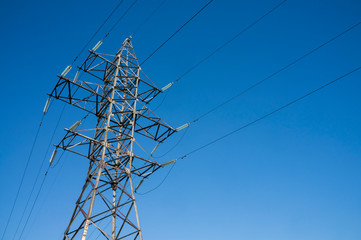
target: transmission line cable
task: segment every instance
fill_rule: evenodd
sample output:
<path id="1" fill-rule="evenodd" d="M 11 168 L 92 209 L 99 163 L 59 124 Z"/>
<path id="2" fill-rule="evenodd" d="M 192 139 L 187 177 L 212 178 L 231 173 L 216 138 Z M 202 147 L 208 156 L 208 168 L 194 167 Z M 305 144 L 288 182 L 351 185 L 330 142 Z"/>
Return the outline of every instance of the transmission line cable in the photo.
<path id="1" fill-rule="evenodd" d="M 103 42 L 110 34 L 114 29 L 120 22 L 128 13 L 133 7 L 137 2 L 139 0 L 134 0 L 132 3 L 126 10 L 118 19 L 112 26 L 102 39 L 99 41 L 97 43 L 93 48 L 92 51 L 96 51 L 102 44 Z M 65 71 L 67 74 L 66 70 L 71 68 L 72 65 L 70 65 L 64 70 L 63 74 Z M 82 51 L 84 51 L 85 47 L 89 44 L 91 40 L 90 40 L 86 46 L 84 47 Z M 125 0 L 121 1 L 123 2 Z M 72 63 L 73 64 L 75 61 Z"/>
<path id="2" fill-rule="evenodd" d="M 34 201 L 31 208 L 28 216 L 26 220 L 25 224 L 22 229 L 20 236 L 18 239 L 19 240 L 21 240 L 22 237 L 27 225 L 30 218 L 34 209 L 36 203 L 43 187 L 45 181 L 50 167 L 50 163 L 46 171 L 42 180 L 41 184 Z"/>
<path id="3" fill-rule="evenodd" d="M 9 217 L 5 226 L 5 228 L 1 238 L 1 240 L 3 240 L 5 235 L 16 205 L 19 196 L 20 190 L 23 184 L 24 178 L 27 171 L 32 154 L 42 125 L 44 118 L 49 106 L 50 102 L 49 99 L 44 109 L 44 111 L 38 128 L 32 145 L 28 159 L 26 163 L 25 168 L 22 175 L 19 187 L 17 191 L 16 196 L 11 209 Z M 88 41 L 83 47 L 78 54 L 74 59 L 71 65 L 66 68 L 63 73 L 66 72 L 70 71 L 71 66 L 75 63 L 78 58 L 89 44 L 103 27 L 124 1 L 125 0 L 121 0 L 105 20 L 91 37 Z M 135 0 L 133 3 L 126 11 L 121 17 L 112 27 L 109 32 L 108 32 L 104 38 L 105 39 L 121 20 L 128 12 L 134 5 L 137 1 L 138 0 Z M 40 193 L 40 191 L 39 191 L 35 199 L 36 199 L 33 205 L 31 212 L 32 212 L 33 208 Z M 45 180 L 45 176 L 41 184 L 41 189 L 44 183 Z M 24 230 L 23 228 L 23 230 L 19 238 L 20 240 Z M 32 194 L 34 189 L 35 184 L 32 189 L 31 194 Z M 18 229 L 18 227 L 16 231 L 15 235 L 17 233 Z M 36 182 L 38 178 L 38 176 L 37 175 Z M 23 217 L 22 215 L 21 219 L 22 221 Z M 26 208 L 28 204 L 27 202 L 26 206 Z M 61 114 L 60 119 L 62 115 L 63 114 Z M 45 175 L 46 176 L 48 170 Z M 28 217 L 27 222 L 29 219 Z"/>
<path id="4" fill-rule="evenodd" d="M 3 240 L 10 222 L 16 205 L 19 195 L 21 189 L 23 184 L 26 173 L 27 172 L 30 161 L 37 141 L 42 124 L 50 103 L 50 102 L 49 98 L 44 108 L 42 116 L 38 127 L 33 141 L 32 146 L 25 165 L 20 182 L 12 207 L 10 211 L 10 214 L 6 222 L 5 228 L 1 238 L 1 240 Z"/>
<path id="5" fill-rule="evenodd" d="M 284 66 L 266 77 L 261 80 L 257 82 L 240 92 L 223 102 L 217 105 L 206 112 L 202 114 L 190 122 L 190 124 L 197 122 L 197 121 L 218 109 L 249 91 L 254 88 L 275 76 L 285 70 L 302 60 L 315 52 L 323 47 L 339 38 L 343 35 L 355 28 L 361 24 L 361 21 L 360 21 L 328 40 L 324 42 L 320 45 L 314 48 L 308 52 L 301 56 L 297 58 L 293 61 Z"/>
<path id="6" fill-rule="evenodd" d="M 86 48 L 95 37 L 108 21 L 111 17 L 121 5 L 124 1 L 125 0 L 121 0 L 112 11 L 104 21 L 98 28 L 83 47 L 78 54 L 74 59 L 72 63 L 65 68 L 61 75 L 64 76 L 70 71 L 73 65 L 84 51 Z M 135 4 L 138 0 L 135 0 L 121 16 L 116 22 L 110 29 L 103 38 L 103 39 L 96 44 L 93 49 L 94 50 L 100 46 L 104 40 L 108 37 L 111 32 L 119 23 L 125 16 L 129 11 Z"/>
<path id="7" fill-rule="evenodd" d="M 133 2 L 127 9 L 113 25 L 102 40 L 101 41 L 101 42 L 105 40 L 114 29 L 120 22 L 128 13 L 133 7 L 137 2 L 139 0 L 134 0 Z"/>
<path id="8" fill-rule="evenodd" d="M 52 164 L 53 158 L 54 156 L 55 158 L 54 152 L 51 158 L 50 163 L 51 164 L 49 164 L 45 173 L 43 177 L 42 181 L 35 198 L 29 213 L 25 223 L 23 227 L 19 238 L 17 239 L 20 240 L 21 240 L 22 237 L 26 228 L 30 218 L 33 212 L 35 206 L 37 202 L 39 196 L 41 192 L 45 182 L 47 176 L 50 168 Z M 58 162 L 62 158 L 65 152 L 64 150 L 60 156 Z"/>
<path id="9" fill-rule="evenodd" d="M 121 0 L 115 7 L 104 21 L 93 34 L 83 47 L 78 54 L 74 59 L 71 65 L 69 66 L 71 66 L 75 63 L 79 56 L 83 53 L 86 48 L 95 37 L 108 21 L 111 17 L 121 5 L 124 1 L 125 0 Z"/>
<path id="10" fill-rule="evenodd" d="M 183 159 L 194 153 L 203 149 L 217 142 L 250 126 L 276 113 L 282 110 L 315 93 L 350 75 L 355 72 L 360 70 L 361 66 L 359 66 L 351 71 L 333 80 L 328 82 L 298 98 L 297 98 L 290 102 L 254 120 L 228 133 L 197 148 L 173 160 L 172 159 L 173 164 L 171 168 L 161 182 L 154 188 L 148 191 L 143 193 L 138 193 L 136 194 L 143 195 L 147 194 L 155 190 L 161 186 L 165 181 L 168 177 L 175 164 L 178 160 Z"/>
<path id="11" fill-rule="evenodd" d="M 148 60 L 158 51 L 170 40 L 179 32 L 190 22 L 200 13 L 205 9 L 207 8 L 207 6 L 211 4 L 214 0 L 210 0 L 199 10 L 179 28 L 166 40 L 161 44 L 144 60 L 143 61 L 140 65 L 140 66 L 142 65 Z"/>
<path id="12" fill-rule="evenodd" d="M 167 0 L 164 0 L 160 2 L 160 3 L 152 12 L 136 29 L 131 35 L 132 38 L 147 22 L 154 16 L 154 15 L 164 4 Z"/>
<path id="13" fill-rule="evenodd" d="M 221 45 L 208 55 L 197 63 L 191 67 L 182 74 L 181 74 L 179 78 L 175 80 L 175 82 L 179 81 L 182 78 L 191 72 L 196 68 L 215 54 L 221 50 L 240 36 L 246 32 L 262 20 L 267 16 L 273 12 L 286 2 L 288 0 L 284 0 L 280 2 L 275 6 L 263 15 L 247 26 L 231 38 Z"/>
<path id="14" fill-rule="evenodd" d="M 64 106 L 61 112 L 57 122 L 54 130 L 53 131 L 51 138 L 47 147 L 46 151 L 39 169 L 34 183 L 33 185 L 30 193 L 26 204 L 24 210 L 18 223 L 17 226 L 16 230 L 13 236 L 13 240 L 15 239 L 16 235 L 17 234 L 22 221 L 25 215 L 26 209 L 27 209 L 30 202 L 31 196 L 32 196 L 36 185 L 38 181 L 39 177 L 41 173 L 41 169 L 42 169 L 44 164 L 49 150 L 54 137 L 57 130 L 63 114 L 66 107 L 66 104 L 64 104 Z"/>
<path id="15" fill-rule="evenodd" d="M 330 81 L 323 85 L 309 92 L 302 96 L 297 98 L 286 104 L 262 116 L 238 128 L 216 139 L 197 148 L 189 152 L 181 157 L 176 159 L 182 159 L 200 150 L 221 140 L 231 135 L 252 125 L 276 113 L 282 110 L 311 95 L 327 87 L 344 78 L 361 69 L 361 65 L 351 71 L 331 81 Z"/>
<path id="16" fill-rule="evenodd" d="M 273 12 L 286 2 L 288 0 L 284 0 L 280 2 L 267 12 L 250 24 L 244 28 L 239 32 L 231 38 L 222 44 L 214 50 L 208 55 L 192 66 L 187 70 L 180 75 L 176 80 L 170 83 L 162 89 L 165 90 L 169 88 L 174 84 L 180 80 L 185 76 L 194 70 L 198 67 L 204 62 L 228 45 L 240 36 L 246 32 L 262 20 L 267 16 Z M 161 103 L 157 108 L 159 108 L 162 104 L 167 95 L 165 95 L 165 96 Z"/>
<path id="17" fill-rule="evenodd" d="M 42 189 L 44 183 L 47 175 L 50 168 L 55 166 L 59 163 L 65 152 L 64 150 L 58 159 L 57 162 L 53 164 L 53 156 L 55 157 L 54 152 L 51 158 L 50 163 L 47 169 L 42 182 L 39 189 L 37 194 L 30 211 L 24 226 L 21 232 L 21 234 L 18 240 L 20 240 L 22 236 L 30 218 L 32 214 L 34 207 L 35 206 Z M 58 125 L 59 125 L 60 119 L 63 114 L 64 110 L 65 109 L 67 105 L 65 103 L 59 119 L 57 123 L 57 125 L 53 133 L 52 138 L 49 143 L 47 152 L 52 142 L 52 140 L 54 136 Z M 88 112 L 80 121 L 80 123 L 84 120 L 89 116 L 89 114 Z M 46 155 L 45 155 L 43 160 L 42 163 L 43 164 L 46 157 Z M 35 181 L 33 188 L 34 188 L 36 183 Z M 19 226 L 21 222 L 20 220 L 19 224 Z M 41 167 L 39 171 L 42 169 Z"/>
<path id="18" fill-rule="evenodd" d="M 164 87 L 163 89 L 168 89 L 166 88 L 168 85 L 168 88 L 172 86 L 175 82 L 177 82 L 186 75 L 192 71 L 200 65 L 219 51 L 221 50 L 241 35 L 246 32 L 258 23 L 267 16 L 273 12 L 286 2 L 288 0 L 283 0 L 276 5 L 260 17 L 250 24 L 243 29 L 231 38 L 217 48 L 204 58 L 196 64 L 194 65 L 181 75 L 178 79 Z M 160 103 L 156 108 L 155 110 L 159 108 L 163 103 L 168 93 L 168 90 Z M 162 156 L 166 155 L 168 153 L 174 149 L 180 142 L 183 139 L 179 139 L 181 140 L 173 147 L 163 155 Z M 196 122 L 199 118 L 196 119 L 191 122 Z"/>

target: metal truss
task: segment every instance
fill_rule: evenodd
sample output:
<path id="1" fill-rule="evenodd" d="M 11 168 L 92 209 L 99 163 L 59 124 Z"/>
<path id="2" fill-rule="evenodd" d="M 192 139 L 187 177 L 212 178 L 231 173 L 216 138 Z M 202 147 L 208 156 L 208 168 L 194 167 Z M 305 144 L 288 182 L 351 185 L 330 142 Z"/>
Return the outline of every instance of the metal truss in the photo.
<path id="1" fill-rule="evenodd" d="M 118 240 L 123 239 L 143 239 L 139 219 L 135 195 L 135 182 L 139 184 L 162 166 L 150 157 L 143 157 L 133 153 L 137 137 L 144 137 L 158 142 L 162 142 L 176 131 L 152 112 L 147 106 L 161 91 L 149 79 L 143 80 L 140 75 L 144 75 L 139 65 L 130 39 L 126 38 L 120 49 L 115 55 L 103 54 L 92 51 L 82 65 L 73 80 L 59 74 L 59 79 L 50 96 L 70 104 L 96 116 L 97 122 L 94 129 L 78 130 L 74 127 L 66 129 L 67 133 L 56 147 L 81 155 L 89 159 L 89 167 L 85 182 L 62 240 L 74 239 L 89 240 L 89 231 L 101 233 L 102 239 Z M 77 79 L 82 72 L 93 81 L 88 82 Z M 106 225 L 112 223 L 111 228 Z"/>

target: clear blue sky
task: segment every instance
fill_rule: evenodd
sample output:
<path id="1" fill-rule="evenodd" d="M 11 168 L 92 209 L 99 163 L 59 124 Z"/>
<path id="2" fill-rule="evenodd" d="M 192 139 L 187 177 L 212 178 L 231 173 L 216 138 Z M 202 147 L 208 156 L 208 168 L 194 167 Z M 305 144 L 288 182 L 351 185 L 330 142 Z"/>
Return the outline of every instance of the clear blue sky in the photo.
<path id="1" fill-rule="evenodd" d="M 360 71 L 280 112 L 178 162 L 167 180 L 159 189 L 143 196 L 137 196 L 144 239 L 173 240 L 220 239 L 275 240 L 316 240 L 361 239 L 361 128 Z M 48 93 L 57 81 L 56 75 L 62 72 L 109 13 L 118 1 L 112 0 L 47 1 L 43 0 L 0 1 L 1 50 L 0 67 L 2 87 L 1 101 L 0 180 L 2 185 L 0 199 L 0 235 L 4 229 L 36 131 Z M 176 128 L 277 70 L 313 48 L 361 20 L 361 2 L 354 0 L 289 0 L 281 7 L 183 79 L 171 89 L 164 103 L 156 112 L 167 122 Z M 203 119 L 191 127 L 177 148 L 158 161 L 162 162 L 177 157 L 226 133 L 361 65 L 361 25 L 272 79 Z M 160 87 L 174 80 L 184 71 L 225 41 L 277 4 L 279 0 L 232 1 L 216 0 L 211 5 L 175 37 L 141 68 Z M 67 224 L 84 181 L 87 169 L 87 160 L 66 153 L 60 163 L 52 169 L 22 239 L 33 240 L 59 239 Z M 207 1 L 168 0 L 150 21 L 132 39 L 139 60 L 147 56 Z M 40 133 L 13 218 L 4 239 L 12 239 L 62 106 L 56 102 L 50 109 Z M 98 50 L 105 53 L 112 53 L 118 49 L 123 41 L 161 0 L 140 0 Z M 63 128 L 68 127 L 83 115 L 68 106 L 52 143 L 57 143 L 65 132 Z M 157 185 L 166 174 L 166 169 L 141 186 L 145 192 Z M 178 133 L 157 151 L 160 156 L 177 142 L 182 133 Z M 105 35 L 114 18 L 88 47 L 90 48 Z M 117 14 L 118 17 L 132 1 L 126 0 Z"/>

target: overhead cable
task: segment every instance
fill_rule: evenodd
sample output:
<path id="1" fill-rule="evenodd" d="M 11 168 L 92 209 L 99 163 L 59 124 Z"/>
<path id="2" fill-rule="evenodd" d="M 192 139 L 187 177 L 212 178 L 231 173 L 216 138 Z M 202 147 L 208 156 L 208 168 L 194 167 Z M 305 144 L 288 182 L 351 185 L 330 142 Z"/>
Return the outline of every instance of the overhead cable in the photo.
<path id="1" fill-rule="evenodd" d="M 114 8 L 108 16 L 104 21 L 93 34 L 83 47 L 78 54 L 74 59 L 71 65 L 69 66 L 71 66 L 75 63 L 79 56 L 83 53 L 86 48 L 95 37 L 108 21 L 111 17 L 114 14 L 124 1 L 125 0 L 120 0 L 119 2 Z"/>
<path id="2" fill-rule="evenodd" d="M 80 52 L 73 61 L 71 65 L 67 66 L 64 71 L 61 75 L 64 76 L 69 72 L 72 67 L 72 66 L 81 54 L 93 39 L 100 30 L 113 14 L 116 10 L 124 1 L 125 0 L 121 0 L 121 1 L 108 17 L 98 29 L 92 36 L 89 40 L 84 46 L 81 50 Z M 110 34 L 119 23 L 128 13 L 133 7 L 137 2 L 139 0 L 134 0 L 133 2 L 120 17 L 112 26 L 110 29 L 101 40 L 96 43 L 96 44 L 92 49 L 92 51 L 96 51 L 102 44 L 103 42 Z M 75 78 L 77 78 L 78 74 L 78 71 L 77 74 Z"/>
<path id="3" fill-rule="evenodd" d="M 128 13 L 134 6 L 136 4 L 138 0 L 134 0 L 132 3 L 120 17 L 113 25 L 102 40 L 102 41 L 109 36 L 109 35 L 120 22 Z"/>
<path id="4" fill-rule="evenodd" d="M 54 137 L 57 130 L 62 117 L 65 109 L 66 108 L 66 104 L 64 104 L 64 106 L 61 112 L 57 122 L 54 130 L 53 131 L 51 138 L 48 145 L 42 161 L 37 173 L 37 175 L 32 187 L 31 191 L 27 200 L 26 204 L 19 221 L 15 232 L 13 236 L 13 240 L 15 239 L 16 235 L 17 234 L 22 221 L 25 215 L 25 213 L 29 205 L 31 197 L 32 197 L 34 190 L 39 178 L 41 173 L 41 169 L 42 169 L 44 164 L 49 150 Z"/>
<path id="5" fill-rule="evenodd" d="M 160 90 L 163 92 L 171 87 L 185 76 L 191 72 L 203 63 L 225 47 L 254 26 L 262 20 L 267 16 L 273 12 L 286 2 L 288 0 L 283 0 L 253 22 L 244 28 L 239 32 L 231 38 L 222 44 L 214 50 L 208 55 L 192 66 L 178 77 L 177 79 L 172 82 L 169 83 Z M 162 101 L 163 102 L 166 97 L 166 94 L 164 98 Z M 162 104 L 159 104 L 158 108 Z"/>
<path id="6" fill-rule="evenodd" d="M 34 207 L 35 206 L 41 191 L 50 167 L 53 167 L 59 163 L 65 152 L 64 150 L 55 164 L 53 164 L 53 162 L 56 156 L 57 150 L 57 148 L 55 148 L 50 158 L 49 165 L 46 171 L 45 175 L 38 191 L 35 199 L 33 203 L 29 214 L 21 232 L 21 234 L 18 240 L 20 240 L 22 236 L 30 218 L 32 214 Z M 56 131 L 62 116 L 66 107 L 65 103 L 64 106 L 57 123 L 56 128 L 55 128 L 47 149 L 43 159 L 42 164 L 40 168 L 35 182 L 32 189 L 30 196 L 26 205 L 26 209 L 30 200 L 30 198 L 33 192 L 35 186 L 38 179 L 39 174 L 46 159 L 47 153 L 49 149 Z M 79 126 L 82 122 L 84 120 L 90 115 L 86 114 L 83 118 L 72 125 L 73 129 L 72 131 Z M 17 232 L 24 215 L 25 211 L 25 209 L 23 213 L 23 214 L 17 228 L 16 232 Z M 15 239 L 15 234 L 14 237 Z"/>
<path id="7" fill-rule="evenodd" d="M 178 81 L 191 72 L 208 59 L 221 50 L 240 36 L 246 32 L 262 20 L 267 16 L 273 12 L 286 2 L 288 0 L 283 0 L 263 15 L 247 26 L 231 38 L 218 47 L 208 55 L 204 58 L 192 66 L 178 77 L 174 82 L 176 82 Z"/>
<path id="8" fill-rule="evenodd" d="M 191 123 L 193 123 L 213 112 L 219 108 L 223 106 L 237 98 L 254 88 L 280 73 L 290 67 L 297 63 L 308 56 L 312 54 L 323 47 L 332 42 L 361 24 L 361 21 L 360 21 L 328 40 L 324 42 L 320 45 L 314 48 L 310 51 L 299 57 L 293 61 L 284 66 L 271 74 L 247 88 L 238 93 L 225 101 L 217 105 L 201 115 L 190 122 Z"/>
<path id="9" fill-rule="evenodd" d="M 8 218 L 6 222 L 4 231 L 2 235 L 1 240 L 3 240 L 8 228 L 10 222 L 16 205 L 19 197 L 20 191 L 23 185 L 25 176 L 29 166 L 30 160 L 32 156 L 34 150 L 39 134 L 41 127 L 43 123 L 44 118 L 48 110 L 50 102 L 49 99 L 48 99 L 45 105 L 41 119 L 34 138 L 31 149 L 26 162 L 25 167 L 22 174 L 19 186 L 16 193 L 15 199 L 11 208 L 9 217 Z"/>
<path id="10" fill-rule="evenodd" d="M 135 31 L 131 34 L 131 37 L 134 37 L 135 34 L 150 20 L 154 15 L 164 4 L 167 0 L 164 0 L 160 2 L 160 3 L 151 13 L 141 24 L 139 24 Z"/>
<path id="11" fill-rule="evenodd" d="M 297 98 L 290 102 L 264 115 L 228 133 L 197 148 L 173 160 L 169 161 L 169 163 L 173 163 L 172 167 L 168 170 L 168 172 L 161 182 L 154 188 L 150 190 L 143 193 L 136 192 L 138 193 L 136 194 L 143 195 L 147 194 L 155 190 L 161 186 L 165 181 L 167 179 L 175 164 L 178 160 L 183 159 L 194 153 L 203 149 L 219 141 L 252 125 L 278 112 L 315 93 L 350 75 L 355 72 L 360 70 L 361 66 L 360 66 L 345 74 L 333 80 L 328 82 L 317 88 L 309 92 L 302 96 Z"/>
<path id="12" fill-rule="evenodd" d="M 266 114 L 230 132 L 224 135 L 193 150 L 178 158 L 178 159 L 182 159 L 188 156 L 221 140 L 231 135 L 252 125 L 276 113 L 282 110 L 311 95 L 325 88 L 342 79 L 361 69 L 361 65 L 351 71 L 333 80 L 326 83 L 321 86 L 290 102 Z"/>
<path id="13" fill-rule="evenodd" d="M 34 201 L 30 210 L 30 212 L 26 220 L 25 224 L 22 229 L 20 236 L 18 239 L 18 240 L 22 240 L 21 239 L 23 235 L 30 218 L 34 209 L 36 203 L 43 187 L 45 181 L 50 167 L 50 163 L 46 171 L 42 180 L 41 184 Z"/>
<path id="14" fill-rule="evenodd" d="M 180 27 L 166 40 L 155 49 L 140 65 L 140 66 L 142 65 L 148 60 L 158 51 L 171 39 L 179 32 L 190 22 L 209 5 L 215 0 L 211 0 L 209 1 L 189 19 Z"/>

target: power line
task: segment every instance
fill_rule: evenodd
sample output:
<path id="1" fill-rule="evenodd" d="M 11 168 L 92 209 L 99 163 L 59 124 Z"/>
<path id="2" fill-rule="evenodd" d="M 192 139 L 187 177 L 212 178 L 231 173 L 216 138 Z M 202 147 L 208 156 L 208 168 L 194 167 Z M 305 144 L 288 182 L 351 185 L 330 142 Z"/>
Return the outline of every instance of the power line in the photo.
<path id="1" fill-rule="evenodd" d="M 134 34 L 131 34 L 132 37 L 148 22 L 154 15 L 164 4 L 167 0 L 163 0 L 152 12 L 143 22 L 139 25 L 133 33 Z"/>
<path id="2" fill-rule="evenodd" d="M 173 168 L 175 164 L 178 160 L 183 159 L 194 153 L 203 149 L 225 138 L 258 122 L 278 112 L 311 95 L 321 90 L 326 87 L 331 85 L 336 82 L 344 78 L 361 69 L 361 66 L 360 66 L 349 72 L 323 85 L 292 101 L 266 114 L 230 132 L 197 148 L 180 157 L 176 158 L 173 165 L 168 172 L 161 182 L 154 188 L 148 191 L 143 193 L 138 193 L 137 191 L 137 194 L 141 195 L 145 195 L 157 189 L 165 182 Z"/>
<path id="3" fill-rule="evenodd" d="M 36 132 L 30 152 L 21 178 L 20 184 L 17 191 L 16 196 L 11 209 L 10 214 L 7 220 L 4 231 L 2 235 L 1 240 L 3 240 L 12 216 L 19 196 L 20 191 L 22 187 L 24 180 L 33 152 L 35 145 L 37 141 L 40 130 L 45 116 L 46 112 L 43 112 L 40 123 Z"/>
<path id="4" fill-rule="evenodd" d="M 51 166 L 51 163 L 50 163 L 45 173 L 42 181 L 35 198 L 31 208 L 29 214 L 23 227 L 19 238 L 18 239 L 18 240 L 22 240 L 21 239 L 23 235 L 30 218 L 33 212 L 35 206 L 37 202 L 39 196 L 41 192 L 46 179 L 48 173 Z M 62 158 L 65 152 L 64 150 L 60 156 L 58 162 Z"/>
<path id="5" fill-rule="evenodd" d="M 204 117 L 230 102 L 242 95 L 261 84 L 266 81 L 285 70 L 303 59 L 312 54 L 321 48 L 337 39 L 361 24 L 361 21 L 360 21 L 328 40 L 324 42 L 320 45 L 303 55 L 279 69 L 265 78 L 255 83 L 249 87 L 218 105 L 212 108 L 198 117 L 194 119 L 194 120 L 190 122 L 193 123 Z"/>
<path id="6" fill-rule="evenodd" d="M 121 0 L 112 11 L 104 21 L 93 34 L 87 42 L 83 47 L 78 54 L 74 59 L 71 65 L 73 65 L 81 54 L 83 53 L 86 48 L 95 37 L 98 33 L 108 21 L 111 17 L 121 5 L 124 1 L 125 0 Z"/>
<path id="7" fill-rule="evenodd" d="M 149 59 L 158 51 L 171 39 L 180 31 L 190 22 L 200 13 L 209 5 L 215 0 L 210 0 L 199 10 L 179 28 L 165 41 L 157 48 L 144 60 L 143 61 L 140 65 L 142 65 Z"/>
<path id="8" fill-rule="evenodd" d="M 127 9 L 113 25 L 102 40 L 100 41 L 104 41 L 114 29 L 119 23 L 128 13 L 133 7 L 137 2 L 139 0 L 134 0 L 133 2 Z"/>
<path id="9" fill-rule="evenodd" d="M 33 194 L 36 184 L 41 173 L 41 169 L 42 169 L 46 159 L 48 151 L 49 151 L 51 144 L 55 135 L 56 131 L 57 130 L 62 117 L 65 109 L 66 108 L 66 104 L 64 104 L 64 106 L 61 112 L 55 127 L 48 145 L 46 151 L 39 169 L 34 183 L 33 185 L 30 193 L 26 204 L 23 212 L 22 213 L 19 223 L 18 222 L 16 230 L 13 236 L 13 240 L 14 240 L 18 231 L 22 221 L 25 215 L 26 209 L 27 209 L 30 202 L 31 197 Z"/>
<path id="10" fill-rule="evenodd" d="M 273 12 L 286 2 L 288 0 L 283 0 L 267 12 L 250 24 L 244 28 L 239 32 L 231 38 L 222 44 L 214 50 L 208 55 L 192 66 L 187 70 L 180 75 L 176 80 L 171 83 L 170 83 L 172 87 L 172 85 L 180 80 L 185 76 L 194 70 L 198 67 L 204 62 L 228 45 L 240 36 L 246 32 L 262 20 L 267 16 Z M 161 105 L 166 97 L 167 96 L 165 96 L 161 103 L 157 108 Z"/>
<path id="11" fill-rule="evenodd" d="M 25 225 L 24 225 L 20 235 L 19 240 L 21 240 L 22 237 L 27 225 L 30 218 L 34 209 L 35 205 L 40 194 L 42 189 L 48 173 L 48 171 L 50 167 L 50 165 L 49 165 L 46 171 L 42 181 L 39 189 L 36 196 L 32 206 L 29 214 L 26 220 Z"/>
<path id="12" fill-rule="evenodd" d="M 62 158 L 65 152 L 66 151 L 63 151 L 56 163 L 53 166 L 52 163 L 50 163 L 47 169 L 43 180 L 37 194 L 32 206 L 32 207 L 25 223 L 25 225 L 24 225 L 20 236 L 19 239 L 20 240 L 27 225 L 30 218 L 32 214 L 32 212 L 40 194 L 48 172 L 51 166 L 55 167 L 60 161 Z M 51 139 L 48 146 L 47 151 L 47 153 L 49 149 L 56 131 L 59 124 L 62 116 L 66 107 L 66 105 L 65 103 L 61 113 L 57 123 L 56 128 L 55 128 Z M 90 114 L 86 114 L 81 120 L 82 121 L 86 119 L 89 115 Z M 42 164 L 42 166 L 44 162 L 47 154 L 46 153 L 43 159 Z M 34 188 L 38 178 L 38 175 L 37 178 L 33 186 L 33 190 Z M 41 171 L 42 167 L 39 169 L 39 173 Z M 20 220 L 19 224 L 19 226 L 21 222 Z M 32 194 L 31 192 L 30 197 Z M 17 228 L 16 233 L 18 230 Z M 14 237 L 15 239 L 15 234 Z"/>
<path id="13" fill-rule="evenodd" d="M 361 66 L 360 66 L 345 74 L 323 85 L 292 101 L 256 119 L 220 137 L 195 149 L 191 151 L 179 158 L 177 159 L 182 159 L 202 149 L 219 141 L 235 133 L 252 125 L 276 113 L 283 109 L 284 109 L 305 98 L 321 90 L 326 87 L 327 87 L 340 80 L 344 78 L 361 69 Z"/>
<path id="14" fill-rule="evenodd" d="M 253 22 L 247 26 L 231 38 L 221 45 L 208 55 L 190 68 L 180 75 L 180 77 L 175 80 L 175 82 L 179 81 L 182 78 L 191 72 L 196 68 L 215 54 L 221 50 L 236 39 L 241 35 L 246 32 L 258 23 L 264 18 L 273 12 L 287 1 L 288 0 L 283 0 L 263 15 Z"/>
<path id="15" fill-rule="evenodd" d="M 11 209 L 10 214 L 5 227 L 4 231 L 2 235 L 1 240 L 3 240 L 15 208 L 19 195 L 29 164 L 40 130 L 46 113 L 46 110 L 43 114 L 33 142 L 29 156 L 22 175 L 19 187 L 17 191 L 15 199 Z M 98 28 L 88 41 L 83 47 L 75 58 L 70 66 L 74 64 L 78 58 L 89 44 L 103 27 L 125 0 L 121 0 L 112 11 L 105 20 Z M 44 183 L 48 170 L 47 170 L 44 177 L 39 190 L 35 199 L 29 215 L 22 231 L 19 239 L 21 239 L 25 228 L 30 217 L 39 195 L 42 187 Z M 109 32 L 105 35 L 104 40 L 128 12 L 134 5 L 138 1 L 136 0 L 132 4 L 121 17 L 112 27 Z M 32 188 L 30 196 L 28 199 L 25 209 L 26 209 L 29 203 L 29 201 L 34 189 L 44 162 L 43 160 L 34 184 Z M 59 123 L 64 110 L 65 106 L 64 106 L 55 129 L 53 133 L 52 138 L 53 140 L 54 135 Z M 25 214 L 25 210 L 24 211 L 21 217 L 20 223 L 19 223 L 13 238 L 14 239 L 19 228 L 19 226 Z M 47 150 L 46 152 L 48 152 L 48 148 Z"/>
<path id="16" fill-rule="evenodd" d="M 75 58 L 70 66 L 74 64 L 78 58 L 89 44 L 95 37 L 108 21 L 111 17 L 121 5 L 124 1 L 125 0 L 121 0 L 112 11 L 104 21 L 93 34 L 91 37 L 83 47 Z M 1 240 L 3 240 L 4 236 L 9 224 L 15 205 L 17 201 L 21 186 L 22 186 L 26 170 L 27 170 L 29 162 L 39 131 L 45 115 L 45 113 L 44 113 L 40 124 L 32 147 L 31 152 L 24 171 L 18 191 L 8 220 L 3 234 Z M 124 17 L 134 5 L 138 0 L 135 0 L 131 5 L 125 12 L 117 21 L 111 28 L 107 33 L 103 39 L 103 41 Z M 53 140 L 54 135 L 59 123 L 64 111 L 65 107 L 66 106 L 64 106 L 55 129 L 53 133 L 52 138 Z M 35 187 L 41 168 L 40 168 L 36 178 L 36 180 L 32 188 L 30 195 L 31 196 Z M 19 226 L 24 216 L 25 212 L 26 211 L 24 211 L 21 217 L 20 223 L 19 223 L 13 238 L 14 239 L 17 232 L 19 228 Z M 29 198 L 26 204 L 25 210 L 26 209 L 29 203 L 30 199 L 31 198 Z M 35 205 L 36 201 L 35 199 L 33 206 Z M 44 158 L 41 166 L 42 166 L 44 162 Z M 36 198 L 36 200 L 38 196 L 40 192 L 39 192 Z M 49 150 L 47 149 L 46 153 Z M 21 238 L 23 231 L 20 237 Z M 42 181 L 45 181 L 45 177 L 44 180 Z"/>

